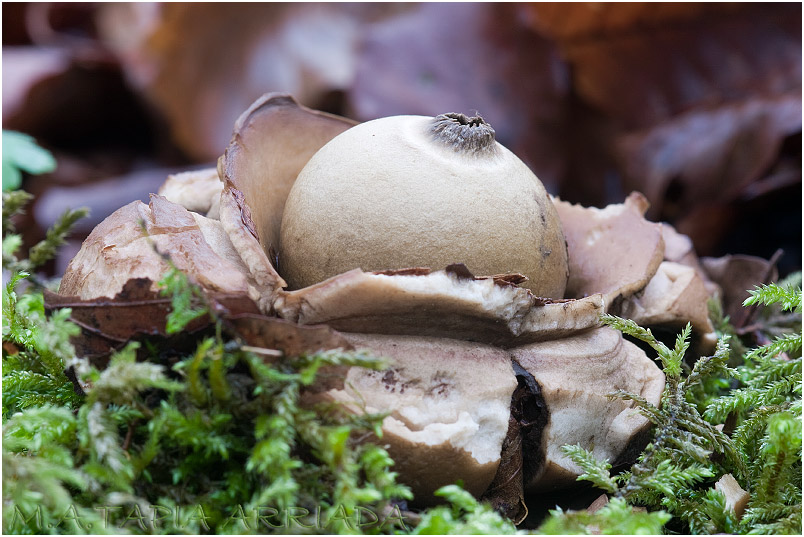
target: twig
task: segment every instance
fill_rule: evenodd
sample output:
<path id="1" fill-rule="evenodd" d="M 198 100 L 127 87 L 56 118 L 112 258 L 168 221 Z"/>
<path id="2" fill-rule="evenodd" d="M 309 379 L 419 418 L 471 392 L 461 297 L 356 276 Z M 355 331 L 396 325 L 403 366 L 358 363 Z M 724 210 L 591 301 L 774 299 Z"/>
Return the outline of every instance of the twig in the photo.
<path id="1" fill-rule="evenodd" d="M 274 349 L 270 349 L 259 347 L 245 345 L 240 348 L 245 351 L 263 355 L 267 356 L 280 357 L 284 354 L 282 351 Z"/>
<path id="2" fill-rule="evenodd" d="M 125 451 L 128 451 L 131 441 L 133 437 L 133 433 L 134 429 L 139 422 L 141 418 L 135 418 L 132 422 L 128 424 L 128 428 L 126 436 L 122 445 L 122 449 Z"/>

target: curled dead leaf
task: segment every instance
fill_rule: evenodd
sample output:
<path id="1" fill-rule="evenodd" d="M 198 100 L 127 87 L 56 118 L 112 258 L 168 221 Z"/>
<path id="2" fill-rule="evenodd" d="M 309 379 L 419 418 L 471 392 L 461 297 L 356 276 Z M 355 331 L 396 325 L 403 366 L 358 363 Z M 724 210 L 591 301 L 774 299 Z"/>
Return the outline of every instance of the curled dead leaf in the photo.
<path id="1" fill-rule="evenodd" d="M 212 313 L 193 320 L 175 337 L 166 332 L 167 317 L 172 310 L 171 298 L 162 296 L 154 288 L 154 282 L 146 278 L 132 278 L 126 282 L 121 291 L 113 296 L 83 298 L 54 293 L 46 290 L 44 294 L 46 312 L 67 308 L 71 309 L 70 319 L 81 328 L 81 335 L 73 339 L 77 355 L 102 364 L 111 353 L 120 349 L 129 341 L 152 337 L 190 340 L 193 346 L 200 332 L 214 325 L 216 319 L 221 321 L 228 333 L 250 347 L 272 351 L 271 356 L 294 356 L 326 350 L 337 349 L 352 350 L 352 345 L 348 340 L 328 326 L 304 326 L 261 314 L 256 303 L 242 293 L 234 294 L 206 291 L 203 296 Z"/>
<path id="2" fill-rule="evenodd" d="M 748 292 L 756 286 L 774 281 L 778 278 L 778 273 L 773 260 L 769 261 L 755 256 L 735 255 L 729 255 L 718 258 L 705 257 L 701 259 L 702 265 L 709 278 L 721 287 L 721 300 L 724 315 L 728 315 L 735 327 L 742 328 L 749 322 L 752 312 L 742 306 L 743 301 L 750 296 Z"/>

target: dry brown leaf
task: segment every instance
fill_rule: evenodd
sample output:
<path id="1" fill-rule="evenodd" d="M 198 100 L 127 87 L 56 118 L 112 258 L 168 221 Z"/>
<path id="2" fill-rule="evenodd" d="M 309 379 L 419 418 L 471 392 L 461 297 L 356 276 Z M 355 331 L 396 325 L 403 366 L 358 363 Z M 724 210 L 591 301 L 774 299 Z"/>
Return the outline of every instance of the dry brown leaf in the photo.
<path id="1" fill-rule="evenodd" d="M 502 448 L 500 465 L 493 481 L 481 499 L 487 501 L 497 510 L 502 512 L 518 526 L 527 518 L 528 510 L 524 497 L 524 484 L 544 465 L 544 452 L 541 448 L 542 438 L 542 431 L 549 419 L 549 412 L 541 395 L 541 389 L 531 374 L 514 360 L 513 365 L 518 383 L 511 400 L 511 415 L 509 419 L 509 427 Z"/>
<path id="2" fill-rule="evenodd" d="M 227 143 L 232 123 L 256 98 L 268 91 L 292 92 L 305 104 L 321 108 L 332 93 L 346 90 L 353 79 L 355 67 L 354 49 L 363 21 L 400 8 L 363 4 L 269 3 L 170 3 L 150 5 L 137 3 L 107 5 L 101 16 L 101 31 L 106 41 L 119 55 L 130 79 L 166 116 L 176 142 L 193 158 L 204 161 L 217 157 Z"/>
<path id="3" fill-rule="evenodd" d="M 144 336 L 168 336 L 165 329 L 167 316 L 170 312 L 171 298 L 160 297 L 153 287 L 153 282 L 146 278 L 134 278 L 127 281 L 120 292 L 111 297 L 105 297 L 82 299 L 76 296 L 63 295 L 45 291 L 45 311 L 66 308 L 72 308 L 71 320 L 81 328 L 81 334 L 73 340 L 77 355 L 95 360 L 102 360 L 112 352 L 121 348 L 129 341 Z M 208 317 L 202 317 L 191 322 L 184 330 L 184 334 L 191 334 L 208 326 L 211 322 Z"/>
<path id="4" fill-rule="evenodd" d="M 593 501 L 587 508 L 587 512 L 592 514 L 598 511 L 610 502 L 607 494 L 603 494 Z"/>
<path id="5" fill-rule="evenodd" d="M 735 200 L 753 182 L 758 181 L 777 159 L 784 140 L 801 130 L 801 97 L 798 89 L 797 93 L 768 99 L 758 98 L 724 104 L 710 109 L 695 109 L 652 127 L 626 134 L 617 140 L 616 149 L 623 173 L 625 186 L 641 190 L 657 209 L 652 216 L 675 220 L 690 213 L 695 206 Z"/>
<path id="6" fill-rule="evenodd" d="M 101 361 L 112 352 L 119 349 L 130 341 L 152 336 L 167 338 L 166 326 L 167 316 L 171 310 L 171 298 L 162 296 L 153 289 L 153 282 L 146 278 L 135 278 L 127 281 L 121 292 L 112 297 L 84 299 L 45 291 L 45 307 L 48 312 L 58 309 L 71 308 L 71 320 L 81 328 L 81 334 L 73 340 L 77 355 Z M 205 297 L 215 317 L 221 320 L 230 334 L 257 351 L 264 350 L 291 356 L 331 349 L 353 349 L 352 345 L 342 336 L 327 326 L 303 326 L 261 314 L 255 302 L 244 295 L 207 292 Z M 190 322 L 175 339 L 190 338 L 194 343 L 197 333 L 213 325 L 215 320 L 207 315 Z"/>
<path id="7" fill-rule="evenodd" d="M 509 426 L 502 447 L 500 464 L 494 478 L 480 499 L 489 503 L 494 509 L 515 522 L 517 525 L 526 518 L 528 510 L 524 498 L 524 490 L 522 473 L 524 464 L 520 422 L 512 413 L 509 417 Z M 517 400 L 517 389 L 512 399 Z"/>
<path id="8" fill-rule="evenodd" d="M 693 108 L 712 109 L 746 99 L 780 97 L 800 93 L 801 75 L 800 6 L 778 4 L 774 7 L 754 5 L 746 6 L 729 15 L 703 13 L 683 23 L 663 24 L 650 27 L 633 26 L 598 38 L 578 39 L 562 42 L 562 51 L 575 72 L 575 87 L 583 99 L 631 129 L 654 125 Z"/>
<path id="9" fill-rule="evenodd" d="M 304 326 L 279 319 L 253 313 L 243 313 L 225 316 L 226 326 L 249 346 L 270 350 L 277 350 L 287 356 L 298 356 L 308 353 L 324 350 L 339 349 L 350 350 L 354 348 L 341 334 L 326 326 Z"/>
<path id="10" fill-rule="evenodd" d="M 564 4 L 531 6 L 535 25 L 557 37 L 563 56 L 572 67 L 575 78 L 574 86 L 582 100 L 606 116 L 615 127 L 591 143 L 604 146 L 616 159 L 625 189 L 642 191 L 651 203 L 650 217 L 675 222 L 700 204 L 733 201 L 747 186 L 761 178 L 778 158 L 784 138 L 801 131 L 801 7 L 792 5 L 738 5 L 708 6 L 665 4 L 647 7 L 640 4 Z"/>
<path id="11" fill-rule="evenodd" d="M 587 39 L 637 30 L 642 30 L 661 25 L 697 18 L 704 14 L 734 11 L 736 6 L 725 4 L 687 3 L 645 3 L 641 2 L 627 3 L 579 2 L 575 3 L 534 3 L 523 6 L 523 11 L 529 15 L 531 23 L 541 31 L 561 42 L 583 39 Z"/>
<path id="12" fill-rule="evenodd" d="M 758 257 L 741 255 L 729 255 L 718 258 L 705 257 L 700 260 L 708 277 L 721 287 L 721 301 L 724 315 L 728 315 L 732 324 L 738 329 L 743 327 L 751 316 L 751 311 L 742 306 L 743 301 L 750 296 L 747 290 L 752 290 L 756 286 L 774 281 L 778 278 L 778 272 L 775 267 L 775 263 Z"/>

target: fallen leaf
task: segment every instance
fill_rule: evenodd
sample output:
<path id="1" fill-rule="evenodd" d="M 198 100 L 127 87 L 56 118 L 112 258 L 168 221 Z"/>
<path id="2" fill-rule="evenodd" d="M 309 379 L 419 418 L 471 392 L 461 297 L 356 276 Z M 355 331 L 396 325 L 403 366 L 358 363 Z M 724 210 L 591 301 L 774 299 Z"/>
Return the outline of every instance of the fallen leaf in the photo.
<path id="1" fill-rule="evenodd" d="M 587 507 L 587 513 L 593 514 L 601 509 L 609 503 L 609 499 L 607 494 L 603 494 L 597 498 L 594 502 Z"/>
<path id="2" fill-rule="evenodd" d="M 287 356 L 298 356 L 306 353 L 324 350 L 339 349 L 350 350 L 354 347 L 342 336 L 334 330 L 324 325 L 305 326 L 280 319 L 253 313 L 243 313 L 234 315 L 228 315 L 224 317 L 226 326 L 249 346 L 278 351 Z"/>
<path id="3" fill-rule="evenodd" d="M 801 131 L 801 91 L 796 94 L 773 98 L 758 98 L 721 105 L 712 109 L 695 109 L 650 128 L 625 134 L 617 140 L 616 150 L 624 175 L 624 184 L 628 187 L 641 190 L 656 209 L 651 213 L 655 219 L 678 220 L 702 204 L 735 201 L 751 183 L 759 180 L 778 158 L 784 139 Z"/>
<path id="4" fill-rule="evenodd" d="M 557 37 L 562 54 L 573 68 L 575 90 L 583 101 L 609 118 L 616 128 L 604 134 L 610 139 L 596 141 L 609 147 L 616 160 L 624 189 L 642 191 L 651 203 L 650 217 L 673 221 L 700 204 L 715 201 L 730 202 L 752 182 L 758 181 L 777 159 L 784 139 L 801 130 L 801 53 L 800 6 L 779 6 L 773 9 L 755 5 L 727 6 L 665 5 L 655 11 L 639 4 L 577 4 L 533 6 L 535 25 Z"/>
<path id="5" fill-rule="evenodd" d="M 573 72 L 573 87 L 581 103 L 575 114 L 579 127 L 569 141 L 577 154 L 585 156 L 569 166 L 568 189 L 560 195 L 592 205 L 609 204 L 619 191 L 642 191 L 651 203 L 650 219 L 668 221 L 694 239 L 697 251 L 712 255 L 722 251 L 723 243 L 738 244 L 744 253 L 760 252 L 755 240 L 747 241 L 737 228 L 741 218 L 747 217 L 742 201 L 764 196 L 763 212 L 750 216 L 764 218 L 770 203 L 779 210 L 778 196 L 766 198 L 801 181 L 800 146 L 801 118 L 801 5 L 788 4 L 628 4 L 575 3 L 571 4 L 532 4 L 523 8 L 529 24 L 554 40 Z M 779 163 L 791 161 L 789 168 L 780 168 Z"/>
<path id="6" fill-rule="evenodd" d="M 262 93 L 277 91 L 293 93 L 302 103 L 319 109 L 333 93 L 346 91 L 354 76 L 356 43 L 363 21 L 400 8 L 364 4 L 266 3 L 198 3 L 176 4 L 167 3 L 155 5 L 109 4 L 102 15 L 101 31 L 107 45 L 117 52 L 131 81 L 167 118 L 174 140 L 193 158 L 204 161 L 218 157 L 229 141 L 232 123 Z"/>
<path id="7" fill-rule="evenodd" d="M 753 256 L 739 255 L 728 255 L 719 258 L 703 257 L 701 263 L 708 277 L 722 288 L 721 300 L 724 315 L 728 315 L 733 326 L 739 329 L 746 325 L 751 316 L 751 310 L 742 306 L 743 301 L 749 297 L 748 290 L 752 290 L 756 286 L 774 281 L 778 278 L 778 272 L 775 267 L 775 260 L 768 260 Z"/>
<path id="8" fill-rule="evenodd" d="M 776 5 L 772 8 L 767 5 L 745 5 L 729 14 L 703 11 L 689 20 L 649 25 L 636 24 L 602 36 L 578 36 L 560 43 L 564 58 L 572 65 L 576 90 L 582 98 L 628 129 L 646 128 L 694 108 L 712 109 L 746 99 L 779 97 L 800 94 L 801 76 L 801 5 Z M 629 9 L 625 3 L 611 9 Z"/>
<path id="9" fill-rule="evenodd" d="M 166 327 L 166 319 L 171 310 L 171 299 L 159 296 L 152 288 L 153 282 L 146 278 L 135 278 L 126 282 L 120 292 L 113 297 L 106 297 L 84 300 L 77 297 L 61 295 L 45 290 L 44 295 L 46 312 L 51 312 L 56 309 L 71 308 L 71 320 L 81 328 L 81 334 L 73 340 L 77 355 L 102 363 L 109 354 L 123 347 L 128 341 L 147 336 L 156 336 L 167 337 Z M 211 321 L 207 316 L 191 321 L 183 333 L 191 333 L 207 327 Z"/>
<path id="10" fill-rule="evenodd" d="M 509 424 L 505 439 L 503 441 L 499 468 L 492 482 L 481 497 L 481 501 L 486 501 L 496 510 L 518 524 L 527 517 L 527 509 L 524 499 L 524 490 L 522 472 L 523 462 L 521 428 L 519 421 L 512 414 L 509 418 Z M 514 398 L 518 397 L 515 392 Z"/>
<path id="11" fill-rule="evenodd" d="M 693 3 L 622 3 L 578 2 L 576 3 L 534 3 L 526 5 L 526 12 L 529 16 L 530 23 L 536 28 L 560 42 L 571 41 L 577 39 L 590 39 L 625 32 L 648 29 L 659 25 L 676 24 L 682 21 L 698 18 L 705 14 L 734 11 L 736 6 L 725 4 Z"/>
<path id="12" fill-rule="evenodd" d="M 102 365 L 108 355 L 121 348 L 130 341 L 150 337 L 164 340 L 170 337 L 165 328 L 167 316 L 171 310 L 171 298 L 161 296 L 152 288 L 153 282 L 146 278 L 134 278 L 125 283 L 121 292 L 110 298 L 105 297 L 83 300 L 77 297 L 65 296 L 45 290 L 45 309 L 49 313 L 56 309 L 71 308 L 71 320 L 81 328 L 81 334 L 73 340 L 77 355 L 88 358 Z M 326 326 L 301 326 L 278 318 L 261 315 L 257 305 L 245 295 L 207 292 L 205 297 L 212 314 L 193 320 L 178 336 L 171 339 L 172 344 L 176 339 L 189 338 L 195 341 L 198 333 L 214 325 L 216 319 L 220 319 L 227 330 L 244 344 L 259 349 L 273 350 L 288 356 L 297 356 L 307 353 L 333 349 L 353 349 L 352 345 L 337 332 Z"/>

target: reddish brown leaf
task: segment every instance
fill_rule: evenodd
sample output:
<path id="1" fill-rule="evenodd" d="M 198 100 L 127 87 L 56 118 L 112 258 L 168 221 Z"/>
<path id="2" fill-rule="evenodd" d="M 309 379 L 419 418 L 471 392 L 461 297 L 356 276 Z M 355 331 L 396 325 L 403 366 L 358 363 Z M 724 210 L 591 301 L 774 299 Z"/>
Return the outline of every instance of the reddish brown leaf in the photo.
<path id="1" fill-rule="evenodd" d="M 257 314 L 240 314 L 226 317 L 226 325 L 248 345 L 264 349 L 281 351 L 284 355 L 295 356 L 317 351 L 335 349 L 352 350 L 353 346 L 342 336 L 334 330 L 324 325 L 310 326 L 304 326 L 284 320 Z"/>
<path id="2" fill-rule="evenodd" d="M 232 123 L 250 103 L 265 92 L 280 91 L 293 93 L 302 103 L 319 108 L 333 92 L 344 91 L 354 75 L 354 49 L 361 21 L 399 8 L 362 4 L 352 5 L 301 3 L 166 3 L 153 6 L 130 4 L 109 5 L 105 8 L 102 30 L 107 41 L 120 55 L 130 79 L 167 117 L 175 140 L 191 156 L 200 160 L 217 158 L 229 140 Z"/>
<path id="3" fill-rule="evenodd" d="M 648 27 L 634 26 L 601 38 L 576 39 L 562 43 L 562 51 L 574 68 L 576 90 L 587 101 L 630 128 L 638 128 L 652 125 L 695 107 L 713 108 L 742 99 L 800 94 L 801 74 L 801 6 L 777 4 L 774 8 L 766 4 L 745 6 L 732 15 L 705 14 L 685 22 Z"/>
<path id="4" fill-rule="evenodd" d="M 99 298 L 86 300 L 45 291 L 45 307 L 48 312 L 58 309 L 72 308 L 71 320 L 81 327 L 81 335 L 73 340 L 78 355 L 97 359 L 102 358 L 125 345 L 128 341 L 146 336 L 167 337 L 166 319 L 171 310 L 171 299 L 163 297 L 151 289 L 153 282 L 145 277 L 128 280 L 121 292 L 112 298 Z M 253 302 L 245 297 L 233 295 L 210 295 L 210 301 L 217 314 L 250 313 L 260 313 Z M 208 327 L 212 322 L 211 317 L 205 316 L 190 322 L 182 333 L 193 333 Z"/>
<path id="5" fill-rule="evenodd" d="M 71 320 L 81 327 L 81 335 L 73 339 L 77 355 L 97 359 L 103 357 L 120 348 L 128 341 L 138 336 L 166 336 L 165 326 L 167 316 L 170 312 L 170 299 L 161 297 L 151 289 L 152 281 L 145 278 L 131 279 L 125 284 L 121 292 L 112 298 L 103 298 L 86 300 L 45 291 L 45 309 L 49 312 L 57 309 L 72 308 Z M 209 324 L 209 320 L 205 318 L 195 319 L 187 328 L 187 332 L 197 330 Z"/>
<path id="6" fill-rule="evenodd" d="M 756 286 L 774 281 L 779 277 L 775 265 L 775 260 L 770 261 L 757 257 L 741 255 L 729 255 L 719 258 L 713 258 L 705 257 L 700 260 L 709 278 L 720 286 L 722 291 L 721 299 L 724 315 L 728 315 L 732 324 L 738 328 L 742 328 L 750 319 L 752 311 L 742 306 L 743 301 L 750 296 L 747 290 L 752 290 Z"/>
<path id="7" fill-rule="evenodd" d="M 576 3 L 535 3 L 527 5 L 526 12 L 530 15 L 532 24 L 542 32 L 561 41 L 569 41 L 577 39 L 587 39 L 648 28 L 691 19 L 709 13 L 735 11 L 735 6 L 727 4 L 685 3 L 622 3 L 578 2 Z"/>
<path id="8" fill-rule="evenodd" d="M 71 320 L 82 328 L 81 335 L 73 340 L 78 355 L 100 360 L 132 340 L 152 336 L 162 338 L 169 337 L 165 329 L 167 316 L 171 310 L 171 298 L 162 297 L 151 289 L 152 282 L 144 277 L 127 281 L 121 292 L 114 297 L 85 300 L 45 291 L 45 307 L 48 312 L 63 308 L 72 308 Z M 226 328 L 246 345 L 269 351 L 277 351 L 290 356 L 330 349 L 353 349 L 352 345 L 338 333 L 326 326 L 302 326 L 276 318 L 261 315 L 255 303 L 245 295 L 209 293 L 205 297 L 215 317 L 223 320 Z M 182 336 L 194 334 L 212 325 L 215 321 L 210 315 L 193 320 L 183 331 Z"/>
<path id="9" fill-rule="evenodd" d="M 433 272 L 432 269 L 425 267 L 410 267 L 412 268 L 392 269 L 385 270 L 379 271 L 373 271 L 372 274 L 387 275 L 427 275 Z"/>

